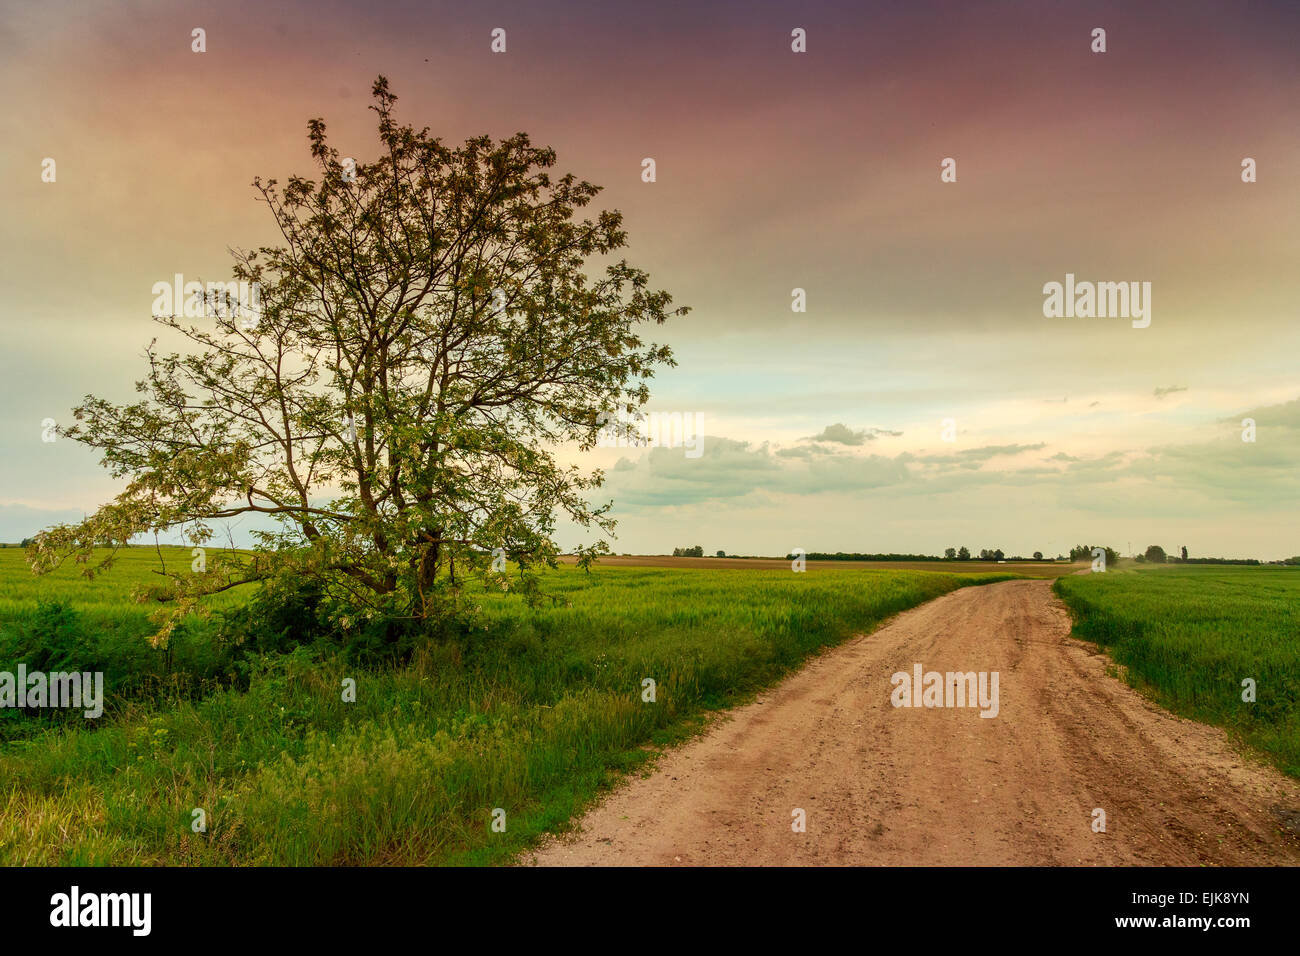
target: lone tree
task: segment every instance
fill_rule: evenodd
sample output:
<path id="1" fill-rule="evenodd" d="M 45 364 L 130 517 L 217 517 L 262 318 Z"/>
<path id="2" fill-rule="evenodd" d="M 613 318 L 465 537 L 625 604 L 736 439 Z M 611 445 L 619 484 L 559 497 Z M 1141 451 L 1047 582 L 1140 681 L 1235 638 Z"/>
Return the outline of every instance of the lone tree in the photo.
<path id="1" fill-rule="evenodd" d="M 182 613 L 205 594 L 253 581 L 314 583 L 341 623 L 381 614 L 429 621 L 451 608 L 466 571 L 505 586 L 494 551 L 517 563 L 523 583 L 535 592 L 534 568 L 556 562 L 555 515 L 610 533 L 609 506 L 587 501 L 604 476 L 558 463 L 554 449 L 567 442 L 589 450 L 611 421 L 644 405 L 655 367 L 675 364 L 668 347 L 642 341 L 637 327 L 687 313 L 623 259 L 610 260 L 592 277 L 585 268 L 588 258 L 609 256 L 627 242 L 618 210 L 578 219 L 600 187 L 550 172 L 557 156 L 520 133 L 496 143 L 482 135 L 454 148 L 393 118 L 395 97 L 381 75 L 372 88 L 382 154 L 372 163 L 341 161 L 319 118 L 307 124 L 316 177 L 252 182 L 283 236 L 283 245 L 235 253 L 234 278 L 260 287 L 260 312 L 250 316 L 219 307 L 201 324 L 183 323 L 177 315 L 156 320 L 199 348 L 192 355 L 162 354 L 152 341 L 139 402 L 122 406 L 88 395 L 63 434 L 101 452 L 104 466 L 129 483 L 118 497 L 81 523 L 41 531 L 27 552 L 34 571 L 46 572 L 74 554 L 91 576 L 134 536 L 176 529 L 195 546 L 212 540 L 217 520 L 264 514 L 276 520 L 251 554 L 216 553 L 201 573 L 172 569 L 157 596 Z M 584 563 L 609 550 L 602 539 L 578 552 Z M 178 615 L 163 614 L 157 639 L 165 639 Z M 88 561 L 96 542 L 114 545 L 99 562 Z"/>
<path id="2" fill-rule="evenodd" d="M 1144 556 L 1147 561 L 1155 563 L 1165 563 L 1167 559 L 1166 553 L 1162 547 L 1158 545 L 1152 545 L 1147 547 Z"/>

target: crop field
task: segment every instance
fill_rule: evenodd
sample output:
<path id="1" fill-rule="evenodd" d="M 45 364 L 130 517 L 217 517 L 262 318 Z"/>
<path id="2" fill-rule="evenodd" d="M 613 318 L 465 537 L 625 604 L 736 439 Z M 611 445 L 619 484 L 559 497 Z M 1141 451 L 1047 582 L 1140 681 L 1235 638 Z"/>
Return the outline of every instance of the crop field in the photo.
<path id="1" fill-rule="evenodd" d="M 188 548 L 165 546 L 156 550 L 152 547 L 133 547 L 120 550 L 110 571 L 89 579 L 82 575 L 82 566 L 69 561 L 48 575 L 38 576 L 32 573 L 25 559 L 23 549 L 12 545 L 0 549 L 0 621 L 9 620 L 28 611 L 39 601 L 72 600 L 79 609 L 88 613 L 103 613 L 105 621 L 116 619 L 119 623 L 138 618 L 145 619 L 148 608 L 131 601 L 131 589 L 156 585 L 162 580 L 155 572 L 162 567 L 173 571 L 190 567 L 192 559 Z M 211 599 L 229 606 L 244 599 L 236 593 L 226 592 Z"/>
<path id="2" fill-rule="evenodd" d="M 1127 680 L 1176 713 L 1229 728 L 1246 742 L 1273 758 L 1286 773 L 1300 777 L 1300 569 L 1283 567 L 1147 566 L 1098 574 L 1061 577 L 1054 586 L 1076 617 L 1074 635 L 1106 647 Z M 1246 679 L 1255 681 L 1255 701 L 1243 701 Z"/>
<path id="3" fill-rule="evenodd" d="M 512 594 L 482 592 L 481 614 L 465 632 L 421 646 L 404 664 L 362 670 L 326 646 L 300 646 L 288 653 L 249 653 L 211 639 L 219 616 L 187 622 L 167 652 L 148 646 L 149 607 L 131 602 L 131 588 L 149 583 L 159 555 L 145 548 L 126 550 L 118 567 L 93 581 L 78 580 L 75 567 L 34 579 L 16 549 L 0 550 L 0 671 L 44 654 L 50 666 L 105 671 L 107 698 L 102 718 L 5 711 L 0 733 L 0 864 L 458 864 L 508 861 L 542 832 L 565 824 L 615 777 L 647 759 L 650 745 L 672 742 L 698 728 L 705 712 L 741 701 L 820 650 L 954 588 L 1008 579 L 1007 573 L 965 574 L 904 570 L 819 569 L 816 574 L 757 569 L 695 570 L 649 567 L 563 568 L 545 577 L 546 604 L 533 610 Z M 163 549 L 164 560 L 189 564 L 188 550 Z M 214 612 L 237 607 L 246 597 L 225 594 Z M 343 700 L 345 680 L 356 680 L 355 702 Z"/>

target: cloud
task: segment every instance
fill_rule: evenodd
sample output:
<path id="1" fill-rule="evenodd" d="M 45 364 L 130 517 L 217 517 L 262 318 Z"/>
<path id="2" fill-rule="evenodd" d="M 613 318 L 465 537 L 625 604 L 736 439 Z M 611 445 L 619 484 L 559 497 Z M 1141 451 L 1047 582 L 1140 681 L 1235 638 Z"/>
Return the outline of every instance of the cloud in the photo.
<path id="1" fill-rule="evenodd" d="M 778 449 L 773 453 L 780 458 L 793 458 L 810 459 L 816 456 L 834 454 L 834 450 L 819 444 L 812 444 Z"/>
<path id="2" fill-rule="evenodd" d="M 868 436 L 867 431 L 853 431 L 845 425 L 837 423 L 827 426 L 820 434 L 804 439 L 806 441 L 815 441 L 832 442 L 852 446 L 862 445 L 866 440 L 871 440 L 875 436 Z"/>
<path id="3" fill-rule="evenodd" d="M 32 536 L 37 532 L 56 524 L 77 522 L 85 518 L 85 511 L 77 509 L 48 509 L 31 507 L 18 503 L 0 504 L 0 541 L 15 543 Z"/>
<path id="4" fill-rule="evenodd" d="M 840 444 L 848 446 L 860 446 L 869 441 L 873 441 L 880 436 L 900 437 L 903 433 L 899 431 L 877 428 L 872 428 L 856 431 L 841 423 L 836 423 L 826 427 L 820 434 L 801 439 L 801 441 L 816 442 L 827 442 Z"/>
<path id="5" fill-rule="evenodd" d="M 912 479 L 905 462 L 893 457 L 840 453 L 815 447 L 775 450 L 769 443 L 755 444 L 723 437 L 705 436 L 701 439 L 702 454 L 697 458 L 687 458 L 682 448 L 657 447 L 648 449 L 631 470 L 614 469 L 603 489 L 622 511 L 695 504 L 707 501 L 726 501 L 765 495 L 814 495 L 832 491 L 855 492 L 901 484 Z"/>
<path id="6" fill-rule="evenodd" d="M 1220 422 L 1230 424 L 1235 427 L 1240 427 L 1240 423 L 1243 418 L 1252 418 L 1260 428 L 1280 428 L 1300 431 L 1300 398 L 1280 405 L 1263 407 L 1258 408 L 1220 419 Z"/>
<path id="7" fill-rule="evenodd" d="M 1169 386 L 1165 387 L 1157 387 L 1154 391 L 1154 396 L 1158 398 L 1162 398 L 1166 395 L 1179 392 L 1188 391 L 1188 386 Z"/>
<path id="8" fill-rule="evenodd" d="M 949 464 L 964 467 L 978 467 L 978 463 L 987 461 L 995 457 L 1015 455 L 1023 452 L 1040 450 L 1047 446 L 1042 442 L 1034 444 L 1019 444 L 988 446 L 966 449 L 945 455 L 916 456 L 913 460 L 927 464 Z"/>
<path id="9" fill-rule="evenodd" d="M 1043 460 L 1059 466 L 993 467 L 990 462 L 1044 449 L 1047 443 L 990 445 L 931 456 L 905 452 L 892 456 L 864 453 L 853 446 L 805 444 L 785 448 L 707 435 L 702 441 L 703 455 L 687 459 L 682 448 L 653 447 L 635 461 L 623 458 L 610 474 L 606 490 L 623 512 L 728 501 L 740 509 L 775 506 L 799 508 L 791 499 L 830 494 L 870 495 L 871 507 L 889 510 L 907 498 L 962 493 L 1013 497 L 1031 488 L 1055 498 L 1059 505 L 1097 513 L 1142 515 L 1144 507 L 1174 514 L 1191 507 L 1202 509 L 1209 503 L 1277 507 L 1300 496 L 1300 443 L 1289 441 L 1241 442 L 1239 420 L 1247 414 L 1265 427 L 1300 430 L 1300 399 L 1221 420 L 1222 433 L 1208 441 L 1118 450 L 1087 457 L 1059 451 Z"/>

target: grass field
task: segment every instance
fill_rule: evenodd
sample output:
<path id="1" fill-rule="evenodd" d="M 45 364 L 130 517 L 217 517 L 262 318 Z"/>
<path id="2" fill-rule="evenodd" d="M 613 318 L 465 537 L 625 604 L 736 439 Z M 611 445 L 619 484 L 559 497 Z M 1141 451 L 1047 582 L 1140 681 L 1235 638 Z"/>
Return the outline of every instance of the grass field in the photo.
<path id="1" fill-rule="evenodd" d="M 0 619 L 10 618 L 29 609 L 39 600 L 71 599 L 84 610 L 103 612 L 107 619 L 143 618 L 147 609 L 130 601 L 129 593 L 133 587 L 146 587 L 159 584 L 163 580 L 154 570 L 162 568 L 172 571 L 188 569 L 192 561 L 189 549 L 167 546 L 157 550 L 151 547 L 133 547 L 120 550 L 111 571 L 88 580 L 81 573 L 84 567 L 71 561 L 47 575 L 37 576 L 30 571 L 21 548 L 11 545 L 0 549 Z M 236 592 L 226 592 L 211 599 L 222 604 L 237 604 L 242 599 Z"/>
<path id="2" fill-rule="evenodd" d="M 1130 682 L 1176 713 L 1225 727 L 1274 760 L 1286 773 L 1300 777 L 1300 569 L 1279 567 L 1149 566 L 1060 578 L 1054 585 L 1076 618 L 1074 635 L 1104 645 Z M 1257 699 L 1252 703 L 1243 702 L 1243 679 L 1255 680 Z"/>
<path id="3" fill-rule="evenodd" d="M 54 725 L 10 710 L 24 724 L 0 745 L 0 864 L 457 864 L 507 861 L 543 831 L 563 825 L 617 774 L 646 760 L 649 744 L 665 744 L 690 732 L 708 710 L 733 704 L 787 672 L 818 650 L 956 587 L 1004 579 L 1010 575 L 832 568 L 799 575 L 786 570 L 599 567 L 589 575 L 569 566 L 546 577 L 553 602 L 533 611 L 512 595 L 484 593 L 482 621 L 468 637 L 422 647 L 410 665 L 364 672 L 308 649 L 256 660 L 242 686 L 166 683 L 180 667 L 204 667 L 204 625 L 196 622 L 169 660 L 147 646 L 147 609 L 126 599 L 132 585 L 150 581 L 153 551 L 133 548 L 110 575 L 84 583 L 68 568 L 53 578 L 34 579 L 13 549 L 0 551 L 0 653 L 50 634 L 76 633 L 78 653 L 159 675 L 152 686 L 125 681 L 99 721 L 65 720 Z M 356 702 L 341 700 L 345 677 L 357 680 Z M 496 808 L 506 811 L 504 833 L 489 827 Z M 645 678 L 656 681 L 656 702 L 642 700 Z M 197 808 L 206 814 L 207 832 L 192 832 Z M 166 560 L 189 563 L 188 551 L 170 549 Z"/>

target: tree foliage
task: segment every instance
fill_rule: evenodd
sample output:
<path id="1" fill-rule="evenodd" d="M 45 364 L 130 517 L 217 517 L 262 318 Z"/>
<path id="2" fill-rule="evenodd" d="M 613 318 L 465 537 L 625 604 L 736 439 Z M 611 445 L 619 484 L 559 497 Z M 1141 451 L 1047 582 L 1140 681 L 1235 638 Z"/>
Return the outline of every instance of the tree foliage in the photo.
<path id="1" fill-rule="evenodd" d="M 185 610 L 202 594 L 250 581 L 309 579 L 325 593 L 342 627 L 358 614 L 435 618 L 453 601 L 467 574 L 505 587 L 508 577 L 492 570 L 494 548 L 513 564 L 509 577 L 532 587 L 533 569 L 556 560 L 556 516 L 610 533 L 609 505 L 588 502 L 604 475 L 560 464 L 555 451 L 567 443 L 589 450 L 607 419 L 643 406 L 655 367 L 674 363 L 668 347 L 643 341 L 638 327 L 687 312 L 615 252 L 627 243 L 619 211 L 578 218 L 600 189 L 571 175 L 553 176 L 556 154 L 520 133 L 496 143 L 484 135 L 454 147 L 398 121 L 385 77 L 372 87 L 382 153 L 371 163 L 341 161 L 319 118 L 307 124 L 316 177 L 253 182 L 284 243 L 235 254 L 234 278 L 260 288 L 260 313 L 252 317 L 220 307 L 198 325 L 175 316 L 156 319 L 196 350 L 182 356 L 150 344 L 138 402 L 122 405 L 88 395 L 63 434 L 95 449 L 126 490 L 86 520 L 39 533 L 28 552 L 34 571 L 46 571 L 75 554 L 91 575 L 111 564 L 112 555 L 90 562 L 97 541 L 123 546 L 133 537 L 179 528 L 195 546 L 211 541 L 217 521 L 253 514 L 276 519 L 251 555 L 216 554 L 203 573 L 169 569 L 169 595 Z M 578 554 L 585 562 L 608 549 L 601 539 Z M 603 261 L 604 269 L 588 275 L 588 260 Z"/>
<path id="2" fill-rule="evenodd" d="M 1070 561 L 1093 561 L 1093 551 L 1100 547 L 1104 552 L 1107 566 L 1113 566 L 1118 563 L 1120 557 L 1117 551 L 1107 546 L 1077 545 L 1070 549 L 1069 557 Z"/>

